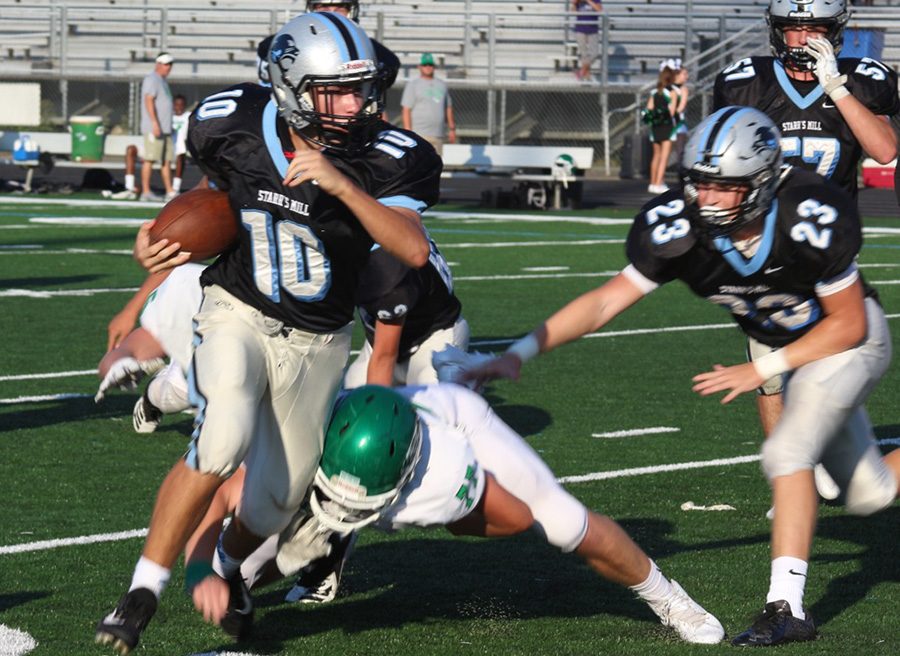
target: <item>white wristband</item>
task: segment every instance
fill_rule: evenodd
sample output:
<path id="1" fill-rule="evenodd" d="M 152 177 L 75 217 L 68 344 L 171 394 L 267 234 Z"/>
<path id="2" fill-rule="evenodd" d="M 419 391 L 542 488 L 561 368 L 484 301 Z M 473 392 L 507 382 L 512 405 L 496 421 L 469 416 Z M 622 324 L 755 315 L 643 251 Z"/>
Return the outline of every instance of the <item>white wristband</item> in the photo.
<path id="1" fill-rule="evenodd" d="M 533 333 L 529 334 L 515 342 L 507 349 L 506 353 L 510 353 L 516 355 L 523 364 L 540 353 L 540 347 L 537 338 Z"/>
<path id="2" fill-rule="evenodd" d="M 832 89 L 828 94 L 831 99 L 835 102 L 851 94 L 848 89 L 842 84 Z"/>
<path id="3" fill-rule="evenodd" d="M 788 363 L 783 349 L 779 349 L 753 361 L 753 365 L 757 372 L 764 381 L 766 381 L 791 369 Z"/>

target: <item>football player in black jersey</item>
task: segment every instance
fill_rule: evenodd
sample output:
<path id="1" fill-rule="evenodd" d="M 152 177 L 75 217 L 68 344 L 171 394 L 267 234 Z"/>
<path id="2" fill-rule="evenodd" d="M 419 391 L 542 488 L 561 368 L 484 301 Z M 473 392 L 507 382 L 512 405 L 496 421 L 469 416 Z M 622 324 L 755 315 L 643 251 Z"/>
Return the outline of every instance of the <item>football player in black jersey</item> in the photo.
<path id="1" fill-rule="evenodd" d="M 858 168 L 864 151 L 881 163 L 889 163 L 897 155 L 897 138 L 888 118 L 900 112 L 896 73 L 876 60 L 848 58 L 836 60 L 842 46 L 844 29 L 849 16 L 844 0 L 814 0 L 797 4 L 788 0 L 771 0 L 766 14 L 773 57 L 754 57 L 741 60 L 727 67 L 715 81 L 714 108 L 743 104 L 760 109 L 772 118 L 781 131 L 783 155 L 787 163 L 816 172 L 841 186 L 856 199 Z M 759 390 L 757 404 L 764 433 L 770 434 L 782 411 L 782 377 L 775 377 Z M 748 351 L 765 350 L 751 339 L 748 343 Z"/>
<path id="2" fill-rule="evenodd" d="M 723 70 L 715 80 L 714 109 L 734 105 L 752 106 L 769 115 L 781 131 L 783 155 L 787 163 L 816 172 L 840 185 L 855 198 L 857 193 L 857 170 L 863 151 L 883 165 L 897 156 L 897 139 L 888 118 L 900 112 L 896 72 L 872 58 L 835 58 L 842 48 L 844 28 L 849 18 L 845 0 L 811 0 L 799 3 L 788 0 L 771 0 L 766 14 L 773 56 L 742 59 Z"/>
<path id="3" fill-rule="evenodd" d="M 145 547 L 128 591 L 115 609 L 97 625 L 96 639 L 126 653 L 134 648 L 155 611 L 172 566 L 220 484 L 247 458 L 247 470 L 241 508 L 219 545 L 213 567 L 186 572 L 197 607 L 210 622 L 232 618 L 226 631 L 240 637 L 253 610 L 237 568 L 265 537 L 281 530 L 304 498 L 320 457 L 323 432 L 349 353 L 351 323 L 359 275 L 375 242 L 409 266 L 420 267 L 428 262 L 429 246 L 419 214 L 437 200 L 441 163 L 432 147 L 415 135 L 380 121 L 384 78 L 369 38 L 355 23 L 333 12 L 298 15 L 276 34 L 269 55 L 272 89 L 244 83 L 206 98 L 192 115 L 188 143 L 192 156 L 218 188 L 227 191 L 241 225 L 238 241 L 203 273 L 204 301 L 195 319 L 195 348 L 189 378 L 198 415 L 189 453 L 175 465 L 160 489 Z M 134 252 L 143 266 L 152 271 L 181 264 L 187 256 L 177 243 L 149 243 L 149 225 L 140 229 Z"/>
<path id="4" fill-rule="evenodd" d="M 367 384 L 376 384 L 385 386 L 430 384 L 439 381 L 432 363 L 432 354 L 450 345 L 466 351 L 470 333 L 468 324 L 461 314 L 461 303 L 453 292 L 452 275 L 446 261 L 432 240 L 429 264 L 419 269 L 410 268 L 382 249 L 377 249 L 370 255 L 368 264 L 361 277 L 358 302 L 358 309 L 367 339 L 359 355 L 345 374 L 344 387 L 348 389 Z"/>
<path id="5" fill-rule="evenodd" d="M 863 403 L 888 367 L 892 347 L 884 313 L 873 290 L 862 279 L 855 260 L 863 239 L 855 205 L 845 192 L 813 173 L 782 165 L 778 130 L 768 116 L 752 108 L 726 107 L 709 116 L 691 135 L 683 160 L 683 190 L 672 190 L 648 203 L 636 217 L 626 242 L 630 265 L 606 284 L 577 298 L 495 360 L 469 371 L 465 378 L 479 382 L 498 377 L 517 379 L 524 361 L 598 329 L 660 285 L 680 278 L 698 295 L 728 309 L 744 332 L 774 350 L 751 362 L 727 367 L 719 365 L 694 377 L 694 390 L 704 396 L 726 391 L 723 404 L 762 385 L 768 378 L 788 372 L 784 412 L 762 449 L 762 464 L 773 490 L 774 513 L 771 548 L 771 583 L 762 617 L 732 641 L 738 645 L 766 645 L 815 639 L 816 626 L 803 609 L 802 600 L 818 505 L 812 469 L 821 462 L 840 488 L 840 500 L 852 514 L 867 515 L 889 506 L 896 499 L 900 477 L 900 448 L 881 458 Z"/>

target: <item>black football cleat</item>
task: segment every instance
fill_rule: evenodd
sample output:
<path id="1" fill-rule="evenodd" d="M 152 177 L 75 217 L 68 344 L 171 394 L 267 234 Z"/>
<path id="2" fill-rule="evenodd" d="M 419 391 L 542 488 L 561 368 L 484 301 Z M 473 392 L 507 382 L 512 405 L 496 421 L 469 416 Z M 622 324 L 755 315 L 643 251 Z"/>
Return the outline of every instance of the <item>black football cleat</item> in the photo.
<path id="1" fill-rule="evenodd" d="M 332 546 L 331 553 L 327 556 L 312 562 L 301 570 L 293 588 L 287 594 L 284 600 L 289 602 L 312 603 L 318 604 L 332 602 L 337 594 L 343 569 L 353 550 L 357 536 L 355 531 L 344 536 L 337 534 L 332 535 L 330 539 Z"/>
<path id="2" fill-rule="evenodd" d="M 789 603 L 783 600 L 766 603 L 763 614 L 756 620 L 750 628 L 737 636 L 732 641 L 732 645 L 739 646 L 772 646 L 792 642 L 811 641 L 817 639 L 817 631 L 812 617 L 807 613 L 805 619 L 800 619 L 793 616 Z"/>
<path id="3" fill-rule="evenodd" d="M 220 626 L 235 641 L 242 642 L 248 638 L 252 629 L 254 614 L 253 601 L 248 588 L 242 576 L 239 571 L 227 581 L 229 588 L 229 602 L 225 615 L 222 620 Z"/>
<path id="4" fill-rule="evenodd" d="M 120 655 L 125 656 L 137 646 L 141 635 L 157 610 L 158 602 L 153 592 L 145 588 L 137 588 L 126 593 L 119 601 L 116 608 L 96 625 L 95 641 L 100 644 L 110 644 Z"/>

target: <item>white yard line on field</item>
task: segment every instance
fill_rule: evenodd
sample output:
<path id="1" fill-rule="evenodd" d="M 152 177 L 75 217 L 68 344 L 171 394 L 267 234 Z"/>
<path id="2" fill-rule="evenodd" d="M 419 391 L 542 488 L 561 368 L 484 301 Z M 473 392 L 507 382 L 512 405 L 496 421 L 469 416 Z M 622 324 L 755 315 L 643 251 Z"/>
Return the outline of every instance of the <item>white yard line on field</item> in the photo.
<path id="1" fill-rule="evenodd" d="M 57 394 L 28 396 L 23 396 L 11 398 L 4 398 L 0 399 L 0 405 L 12 405 L 26 403 L 36 403 L 48 401 L 53 401 L 80 398 L 92 398 L 94 394 L 72 393 L 61 393 Z"/>
<path id="2" fill-rule="evenodd" d="M 43 299 L 57 297 L 84 297 L 91 296 L 102 293 L 135 293 L 139 288 L 103 288 L 87 289 L 65 290 L 36 290 L 18 289 L 14 288 L 10 289 L 0 290 L 0 297 L 15 297 L 38 298 Z"/>
<path id="3" fill-rule="evenodd" d="M 87 369 L 85 370 L 78 370 L 58 372 L 10 375 L 0 376 L 0 382 L 13 381 L 57 378 L 72 377 L 97 374 L 97 369 Z"/>
<path id="4" fill-rule="evenodd" d="M 681 431 L 678 427 L 661 426 L 657 427 L 651 427 L 636 429 L 621 430 L 609 432 L 592 433 L 592 437 L 599 438 L 618 438 L 638 436 L 653 434 L 672 433 Z"/>
<path id="5" fill-rule="evenodd" d="M 110 218 L 83 216 L 77 217 L 30 217 L 28 223 L 50 225 L 100 226 L 115 227 L 132 227 L 137 228 L 150 219 L 141 219 L 118 217 L 120 218 Z"/>
<path id="6" fill-rule="evenodd" d="M 69 538 L 46 540 L 7 546 L 0 546 L 0 555 L 4 555 L 48 550 L 63 547 L 118 541 L 146 536 L 149 530 L 144 528 L 112 533 L 99 534 Z"/>
<path id="7" fill-rule="evenodd" d="M 38 646 L 38 642 L 27 632 L 0 624 L 0 656 L 24 656 L 30 653 Z"/>
<path id="8" fill-rule="evenodd" d="M 132 256 L 133 251 L 124 249 L 94 249 L 80 248 L 58 249 L 48 250 L 38 246 L 36 250 L 28 250 L 0 251 L 0 255 L 57 255 L 80 254 L 122 255 Z"/>
<path id="9" fill-rule="evenodd" d="M 709 467 L 738 465 L 755 462 L 761 459 L 759 455 L 738 456 L 738 457 L 650 466 L 561 477 L 557 479 L 560 483 L 577 483 L 663 473 Z M 135 530 L 42 541 L 3 546 L 0 546 L 0 555 L 5 555 L 46 550 L 70 546 L 125 540 L 146 536 L 147 528 Z M 900 444 L 900 438 L 888 438 L 876 441 L 880 444 Z"/>

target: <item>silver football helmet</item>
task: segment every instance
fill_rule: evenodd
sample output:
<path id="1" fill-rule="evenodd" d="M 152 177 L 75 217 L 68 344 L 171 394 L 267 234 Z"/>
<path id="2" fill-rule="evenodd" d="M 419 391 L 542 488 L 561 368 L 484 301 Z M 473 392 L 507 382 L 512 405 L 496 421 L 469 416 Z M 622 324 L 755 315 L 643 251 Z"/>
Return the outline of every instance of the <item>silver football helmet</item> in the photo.
<path id="1" fill-rule="evenodd" d="M 359 10 L 359 4 L 358 0 L 307 0 L 306 7 L 306 12 L 311 12 L 320 11 L 319 7 L 326 6 L 345 6 L 348 11 L 348 17 L 352 20 L 358 22 Z"/>
<path id="2" fill-rule="evenodd" d="M 814 59 L 802 48 L 789 48 L 786 43 L 784 32 L 786 28 L 800 26 L 825 26 L 828 30 L 823 36 L 830 42 L 836 55 L 841 51 L 844 29 L 849 18 L 845 0 L 771 0 L 766 13 L 766 20 L 769 28 L 770 46 L 775 57 L 781 60 L 786 66 L 795 70 L 805 71 L 813 69 Z"/>
<path id="3" fill-rule="evenodd" d="M 379 69 L 371 40 L 358 25 L 337 13 L 318 12 L 302 14 L 291 20 L 274 36 L 268 57 L 273 94 L 280 116 L 303 137 L 316 145 L 339 150 L 356 151 L 371 142 L 372 128 L 379 120 L 383 105 L 383 74 Z M 337 95 L 335 87 L 352 87 L 361 100 L 361 108 L 350 117 L 336 112 L 332 102 Z"/>
<path id="4" fill-rule="evenodd" d="M 689 216 L 697 229 L 713 237 L 727 235 L 763 216 L 770 209 L 782 172 L 783 162 L 778 129 L 770 118 L 760 111 L 752 108 L 731 106 L 720 109 L 708 117 L 694 129 L 686 145 L 682 160 L 682 177 L 684 197 Z M 715 183 L 747 187 L 747 193 L 739 204 L 733 208 L 699 207 L 698 184 Z"/>

